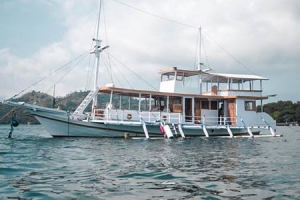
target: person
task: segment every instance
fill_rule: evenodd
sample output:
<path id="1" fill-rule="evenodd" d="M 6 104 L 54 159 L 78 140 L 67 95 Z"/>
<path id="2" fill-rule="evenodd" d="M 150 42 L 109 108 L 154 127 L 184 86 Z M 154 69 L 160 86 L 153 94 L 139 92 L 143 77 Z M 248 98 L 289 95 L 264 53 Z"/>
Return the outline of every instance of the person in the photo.
<path id="1" fill-rule="evenodd" d="M 11 127 L 11 129 L 9 133 L 8 138 L 11 138 L 12 134 L 12 133 L 14 129 L 13 127 L 17 127 L 18 125 L 18 121 L 16 119 L 16 112 L 17 111 L 13 110 L 11 121 L 11 125 L 10 123 Z"/>
<path id="2" fill-rule="evenodd" d="M 219 124 L 222 124 L 222 119 L 224 116 L 224 114 L 223 103 L 222 103 L 218 111 L 219 120 Z"/>

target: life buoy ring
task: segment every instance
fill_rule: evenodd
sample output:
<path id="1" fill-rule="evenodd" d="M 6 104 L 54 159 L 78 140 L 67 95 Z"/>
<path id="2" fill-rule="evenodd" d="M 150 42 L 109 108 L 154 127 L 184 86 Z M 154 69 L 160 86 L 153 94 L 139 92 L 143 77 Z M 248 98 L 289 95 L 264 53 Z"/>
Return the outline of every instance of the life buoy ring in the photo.
<path id="1" fill-rule="evenodd" d="M 132 119 L 132 115 L 131 114 L 127 114 L 127 119 L 130 120 Z"/>
<path id="2" fill-rule="evenodd" d="M 168 119 L 166 118 L 168 117 L 164 116 L 162 117 L 163 121 L 166 121 Z"/>

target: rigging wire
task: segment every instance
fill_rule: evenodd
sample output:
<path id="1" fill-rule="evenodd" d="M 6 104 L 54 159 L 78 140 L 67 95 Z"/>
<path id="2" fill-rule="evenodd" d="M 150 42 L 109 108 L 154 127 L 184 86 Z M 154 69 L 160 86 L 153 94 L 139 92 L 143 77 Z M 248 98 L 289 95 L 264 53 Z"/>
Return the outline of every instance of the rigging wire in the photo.
<path id="1" fill-rule="evenodd" d="M 121 75 L 127 83 L 132 89 L 134 88 L 130 83 L 126 77 L 125 77 L 121 71 L 113 61 L 112 62 L 114 65 L 116 70 L 117 68 L 118 71 L 120 75 L 121 73 Z M 115 60 L 116 59 L 116 61 L 118 61 L 120 63 L 117 59 L 113 57 L 112 55 L 111 58 L 112 56 Z M 124 65 L 121 63 L 124 67 L 126 65 Z M 107 52 L 106 52 L 107 54 L 109 53 Z M 121 86 L 123 85 L 121 84 L 120 84 Z"/>
<path id="2" fill-rule="evenodd" d="M 205 46 L 204 41 L 203 39 L 202 42 L 202 43 L 205 56 L 207 64 L 207 66 L 210 70 L 211 68 L 210 67 L 208 58 Z"/>
<path id="3" fill-rule="evenodd" d="M 115 78 L 118 82 L 121 87 L 123 87 L 122 84 L 119 79 L 116 73 L 114 73 L 114 76 Z M 114 61 L 110 61 L 115 65 L 113 66 L 118 67 L 112 62 Z M 125 77 L 123 78 L 127 81 Z M 104 59 L 103 61 L 105 62 Z M 113 74 L 113 69 L 112 72 Z M 122 75 L 122 74 L 121 73 L 121 75 Z M 113 84 L 114 84 L 114 83 L 113 82 Z"/>
<path id="4" fill-rule="evenodd" d="M 180 22 L 160 16 L 156 14 L 154 14 L 136 7 L 130 5 L 123 2 L 121 2 L 117 0 L 111 0 L 122 5 L 126 6 L 130 8 L 138 11 L 151 16 L 158 18 L 162 20 L 168 21 L 179 25 L 198 30 L 199 28 L 195 26 Z M 257 74 L 253 72 L 253 71 L 239 60 L 234 56 L 230 53 L 214 39 L 204 30 L 204 33 L 218 46 L 226 53 L 238 63 L 250 72 L 255 75 Z M 203 28 L 202 29 L 203 31 Z"/>
<path id="5" fill-rule="evenodd" d="M 110 74 L 110 67 L 108 63 L 108 62 L 104 56 L 102 56 L 102 60 L 108 74 Z M 109 77 L 110 79 L 113 84 L 113 82 L 112 78 L 110 75 Z"/>
<path id="6" fill-rule="evenodd" d="M 203 32 L 218 46 L 233 59 L 242 66 L 250 72 L 255 75 L 257 74 L 255 73 L 249 68 L 240 61 L 234 56 L 230 53 L 222 46 L 215 40 L 205 31 Z"/>
<path id="7" fill-rule="evenodd" d="M 81 62 L 88 54 L 87 54 L 79 60 L 75 65 L 74 63 L 74 66 L 69 69 L 56 83 L 55 81 L 55 84 L 50 88 L 49 89 L 46 93 L 47 93 L 57 84 L 66 76 Z"/>
<path id="8" fill-rule="evenodd" d="M 49 74 L 45 76 L 28 87 L 24 89 L 20 92 L 8 99 L 7 100 L 7 101 L 17 97 L 20 94 L 27 90 L 35 85 L 36 85 L 47 78 L 51 76 L 60 70 L 64 68 L 74 61 L 78 59 L 89 52 L 90 51 L 92 50 L 89 50 L 85 52 L 74 59 L 70 61 L 64 65 L 53 71 Z"/>
<path id="9" fill-rule="evenodd" d="M 4 119 L 6 117 L 12 112 L 16 110 L 14 107 L 13 109 L 3 116 L 0 120 L 0 121 Z"/>
<path id="10" fill-rule="evenodd" d="M 94 63 L 92 67 L 91 68 L 91 61 L 92 57 L 90 54 L 89 58 L 88 69 L 86 80 L 85 91 L 90 87 L 91 78 L 92 72 L 94 68 Z M 92 68 L 92 71 L 91 69 Z"/>
<path id="11" fill-rule="evenodd" d="M 171 22 L 177 24 L 187 27 L 195 29 L 200 29 L 196 27 L 188 24 L 183 23 L 170 19 L 169 19 L 165 17 L 160 16 L 149 12 L 138 8 L 117 0 L 111 0 L 117 3 L 121 4 L 130 8 L 146 14 L 160 19 L 163 20 Z"/>
<path id="12" fill-rule="evenodd" d="M 105 12 L 104 5 L 103 6 L 103 18 L 104 22 L 105 36 L 107 45 L 109 45 L 107 33 L 106 20 L 105 16 Z M 110 70 L 108 72 L 110 76 L 110 78 L 112 82 L 113 83 L 114 83 L 112 74 L 112 70 L 110 62 L 109 52 L 109 48 L 107 49 L 108 55 L 107 53 L 108 57 L 108 66 Z"/>
<path id="13" fill-rule="evenodd" d="M 153 87 L 153 86 L 140 76 L 124 64 L 111 54 L 110 55 L 110 56 L 123 66 L 129 70 L 135 75 L 141 79 L 142 80 L 153 89 L 156 91 L 157 91 L 157 89 Z"/>

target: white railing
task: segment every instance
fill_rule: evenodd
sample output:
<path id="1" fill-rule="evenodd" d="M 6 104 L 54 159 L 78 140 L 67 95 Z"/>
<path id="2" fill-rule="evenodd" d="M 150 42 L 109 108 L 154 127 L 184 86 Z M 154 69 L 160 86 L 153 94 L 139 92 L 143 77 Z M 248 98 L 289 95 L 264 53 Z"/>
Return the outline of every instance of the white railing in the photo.
<path id="1" fill-rule="evenodd" d="M 103 109 L 95 109 L 95 115 L 94 119 L 98 120 L 129 121 L 138 121 L 142 120 L 149 123 L 156 122 L 160 122 L 170 124 L 174 123 L 175 124 L 187 123 L 188 124 L 202 124 L 215 126 L 222 125 L 226 125 L 235 126 L 240 123 L 236 117 L 217 117 L 197 116 L 188 116 L 181 113 L 162 112 L 158 111 L 140 111 L 133 110 Z"/>

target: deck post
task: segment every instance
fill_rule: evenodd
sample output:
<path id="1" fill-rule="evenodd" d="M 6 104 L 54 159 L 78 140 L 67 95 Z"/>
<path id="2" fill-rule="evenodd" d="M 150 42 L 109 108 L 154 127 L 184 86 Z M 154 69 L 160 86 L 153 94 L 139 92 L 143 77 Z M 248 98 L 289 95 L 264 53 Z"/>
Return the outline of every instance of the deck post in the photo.
<path id="1" fill-rule="evenodd" d="M 203 124 L 202 127 L 206 137 L 209 137 L 208 131 L 207 130 L 205 124 Z"/>
<path id="2" fill-rule="evenodd" d="M 226 124 L 225 122 L 226 128 L 231 138 L 233 138 L 234 137 L 232 131 L 231 131 L 229 123 L 227 122 L 227 118 L 225 118 Z"/>
<path id="3" fill-rule="evenodd" d="M 182 129 L 182 127 L 180 123 L 178 125 L 178 129 L 180 133 L 182 138 L 185 138 L 185 135 Z"/>
<path id="4" fill-rule="evenodd" d="M 240 118 L 244 126 L 247 130 L 250 136 L 253 137 L 254 137 L 252 132 L 250 128 L 251 127 L 247 127 L 245 122 L 244 122 L 242 118 Z"/>
<path id="5" fill-rule="evenodd" d="M 172 125 L 174 132 L 174 133 L 177 138 L 178 133 L 177 132 L 176 127 L 174 123 L 172 123 Z"/>
<path id="6" fill-rule="evenodd" d="M 203 121 L 202 128 L 204 133 L 206 137 L 209 137 L 209 135 L 205 125 L 205 114 L 203 117 Z"/>
<path id="7" fill-rule="evenodd" d="M 233 134 L 228 124 L 226 127 L 229 134 L 231 138 L 233 138 Z"/>
<path id="8" fill-rule="evenodd" d="M 143 128 L 146 138 L 147 139 L 149 139 L 149 136 L 147 128 L 145 123 L 142 117 L 141 116 L 140 120 L 142 124 Z"/>
<path id="9" fill-rule="evenodd" d="M 276 136 L 276 135 L 273 129 L 268 122 L 266 122 L 264 118 L 261 118 L 263 122 L 264 121 L 268 126 L 269 131 L 270 130 L 272 136 Z"/>

